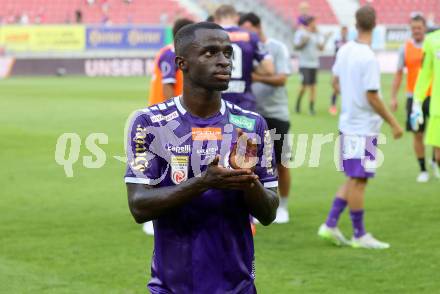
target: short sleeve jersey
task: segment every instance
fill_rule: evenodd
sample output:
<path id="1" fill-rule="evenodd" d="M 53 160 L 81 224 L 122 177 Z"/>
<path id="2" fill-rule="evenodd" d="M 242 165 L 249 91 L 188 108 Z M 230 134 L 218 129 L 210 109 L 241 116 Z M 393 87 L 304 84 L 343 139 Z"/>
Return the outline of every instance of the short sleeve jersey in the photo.
<path id="1" fill-rule="evenodd" d="M 238 190 L 228 190 L 210 189 L 184 205 L 154 220 L 155 237 L 154 242 L 154 252 L 151 269 L 152 276 L 148 286 L 152 293 L 254 293 L 254 273 L 253 268 L 254 252 L 253 241 L 249 221 L 249 210 L 245 202 L 243 192 Z M 273 154 L 273 145 L 265 120 L 256 113 L 244 110 L 223 100 L 220 112 L 211 118 L 203 119 L 191 115 L 181 104 L 181 97 L 176 97 L 172 100 L 141 110 L 134 117 L 129 130 L 127 151 L 128 159 L 125 182 L 145 184 L 161 187 L 177 185 L 198 175 L 206 169 L 209 162 L 219 153 L 221 165 L 228 167 L 231 147 L 237 140 L 235 128 L 240 128 L 251 137 L 255 137 L 258 143 L 257 160 L 255 171 L 264 187 L 277 187 L 277 178 Z"/>
<path id="2" fill-rule="evenodd" d="M 380 128 L 383 121 L 381 117 L 376 113 L 367 100 L 367 91 L 380 91 L 380 73 L 379 64 L 370 46 L 354 41 L 350 41 L 339 50 L 337 54 L 335 63 L 332 70 L 334 75 L 339 78 L 340 88 L 342 100 L 342 107 L 339 122 L 340 131 L 346 134 L 359 135 L 374 135 L 380 132 Z"/>
<path id="3" fill-rule="evenodd" d="M 229 88 L 223 92 L 223 98 L 227 101 L 240 106 L 249 101 L 255 102 L 255 98 L 251 91 L 252 75 L 254 64 L 254 60 L 260 62 L 269 56 L 258 36 L 254 33 L 235 26 L 230 27 L 225 27 L 231 41 L 234 50 L 233 61 L 233 68 L 229 84 Z"/>

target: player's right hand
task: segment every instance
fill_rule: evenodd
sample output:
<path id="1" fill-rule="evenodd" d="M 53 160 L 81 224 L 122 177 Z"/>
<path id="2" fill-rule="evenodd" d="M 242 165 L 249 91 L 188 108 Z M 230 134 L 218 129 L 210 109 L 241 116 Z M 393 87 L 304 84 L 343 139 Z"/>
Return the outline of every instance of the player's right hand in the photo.
<path id="1" fill-rule="evenodd" d="M 245 190 L 250 188 L 254 185 L 256 180 L 258 180 L 258 176 L 253 173 L 250 169 L 229 169 L 219 165 L 220 158 L 218 154 L 210 164 L 209 164 L 207 169 L 201 175 L 203 184 L 210 188 L 223 189 L 230 189 Z"/>

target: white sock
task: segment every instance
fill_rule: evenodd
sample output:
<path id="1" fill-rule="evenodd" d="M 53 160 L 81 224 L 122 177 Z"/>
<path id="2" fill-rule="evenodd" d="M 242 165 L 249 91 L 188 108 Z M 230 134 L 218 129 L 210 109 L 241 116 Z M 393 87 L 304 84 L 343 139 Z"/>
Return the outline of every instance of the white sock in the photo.
<path id="1" fill-rule="evenodd" d="M 288 197 L 286 196 L 281 196 L 280 199 L 280 207 L 285 208 L 287 208 L 288 204 Z"/>

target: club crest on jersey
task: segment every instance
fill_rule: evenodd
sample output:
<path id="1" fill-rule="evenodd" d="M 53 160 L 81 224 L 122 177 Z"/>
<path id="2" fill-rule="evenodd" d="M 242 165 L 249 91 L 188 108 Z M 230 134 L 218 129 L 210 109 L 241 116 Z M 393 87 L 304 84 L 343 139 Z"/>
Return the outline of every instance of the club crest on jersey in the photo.
<path id="1" fill-rule="evenodd" d="M 171 178 L 173 183 L 177 185 L 187 180 L 188 178 L 188 173 L 189 157 L 187 156 L 171 156 Z"/>

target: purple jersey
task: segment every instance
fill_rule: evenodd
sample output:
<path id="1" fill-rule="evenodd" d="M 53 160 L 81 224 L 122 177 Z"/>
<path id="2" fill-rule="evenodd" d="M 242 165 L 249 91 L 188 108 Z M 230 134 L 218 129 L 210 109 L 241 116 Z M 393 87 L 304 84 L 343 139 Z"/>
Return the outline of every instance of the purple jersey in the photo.
<path id="1" fill-rule="evenodd" d="M 268 54 L 264 51 L 264 47 L 256 34 L 235 26 L 233 27 L 226 27 L 225 29 L 228 33 L 234 50 L 233 63 L 233 68 L 229 84 L 229 88 L 224 93 L 223 98 L 228 101 L 237 105 L 244 109 L 255 110 L 255 98 L 251 91 L 253 64 L 254 60 L 261 62 Z"/>
<path id="2" fill-rule="evenodd" d="M 161 71 L 162 77 L 162 84 L 175 84 L 176 82 L 176 71 L 177 71 L 175 63 L 175 58 L 176 56 L 173 47 L 170 46 L 169 48 L 162 53 L 158 61 L 158 65 Z"/>
<path id="3" fill-rule="evenodd" d="M 152 277 L 148 285 L 151 293 L 255 293 L 253 264 L 254 258 L 253 240 L 249 220 L 249 209 L 245 203 L 242 191 L 210 189 L 172 212 L 153 221 L 155 233 L 154 252 L 151 268 Z M 265 187 L 277 187 L 277 179 L 273 154 L 273 143 L 265 121 L 256 113 L 244 110 L 223 100 L 220 112 L 211 118 L 203 119 L 193 116 L 184 109 L 180 102 L 181 96 L 139 111 L 133 120 L 128 139 L 128 163 L 125 178 L 125 183 L 138 183 L 152 185 L 156 187 L 173 186 L 198 175 L 206 169 L 209 162 L 219 153 L 221 165 L 229 166 L 229 152 L 237 140 L 234 128 L 240 128 L 247 133 L 249 137 L 256 137 L 258 144 L 255 172 Z"/>

